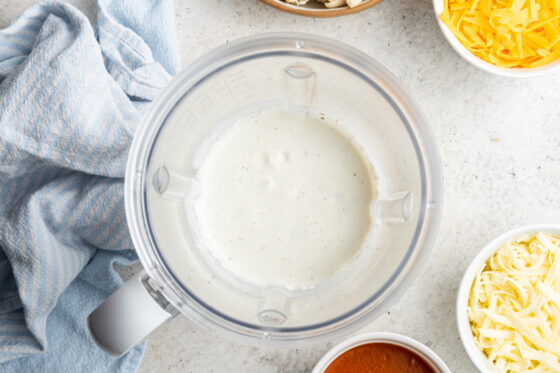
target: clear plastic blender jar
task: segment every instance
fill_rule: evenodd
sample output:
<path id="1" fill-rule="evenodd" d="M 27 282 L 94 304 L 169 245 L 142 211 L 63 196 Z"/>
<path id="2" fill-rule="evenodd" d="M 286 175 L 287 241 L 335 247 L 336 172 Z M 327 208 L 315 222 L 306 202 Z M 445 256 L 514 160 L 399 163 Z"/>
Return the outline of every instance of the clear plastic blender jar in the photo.
<path id="1" fill-rule="evenodd" d="M 261 35 L 230 43 L 204 56 L 175 78 L 147 113 L 136 134 L 130 152 L 125 181 L 126 213 L 133 242 L 145 270 L 136 276 L 89 316 L 91 333 L 101 346 L 115 354 L 122 354 L 166 319 L 178 313 L 243 341 L 272 345 L 289 345 L 329 339 L 353 331 L 378 315 L 404 291 L 418 273 L 422 263 L 426 260 L 438 226 L 442 204 L 441 166 L 433 139 L 422 113 L 391 74 L 370 57 L 348 46 L 329 39 L 305 34 L 285 33 Z M 281 284 L 256 285 L 233 276 L 216 261 L 199 230 L 195 208 L 201 191 L 199 170 L 214 139 L 238 119 L 249 114 L 278 108 L 293 111 L 317 113 L 340 125 L 359 145 L 377 175 L 377 196 L 370 206 L 372 229 L 359 256 L 337 276 L 305 288 L 286 287 Z"/>

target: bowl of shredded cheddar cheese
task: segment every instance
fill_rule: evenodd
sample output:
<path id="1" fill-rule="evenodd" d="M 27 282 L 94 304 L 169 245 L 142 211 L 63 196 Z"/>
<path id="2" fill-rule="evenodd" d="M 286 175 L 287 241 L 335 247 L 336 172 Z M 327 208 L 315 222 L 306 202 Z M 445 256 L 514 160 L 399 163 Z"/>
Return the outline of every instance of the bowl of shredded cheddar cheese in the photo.
<path id="1" fill-rule="evenodd" d="M 444 35 L 456 52 L 472 64 L 488 72 L 509 77 L 527 77 L 539 75 L 560 67 L 560 1 L 554 0 L 433 0 L 434 8 L 438 23 Z"/>
<path id="2" fill-rule="evenodd" d="M 467 352 L 476 367 L 483 373 L 498 372 L 498 373 L 531 372 L 551 373 L 560 372 L 560 226 L 552 225 L 533 225 L 512 230 L 500 236 L 488 244 L 474 259 L 465 273 L 458 292 L 457 307 L 457 318 L 460 337 Z"/>

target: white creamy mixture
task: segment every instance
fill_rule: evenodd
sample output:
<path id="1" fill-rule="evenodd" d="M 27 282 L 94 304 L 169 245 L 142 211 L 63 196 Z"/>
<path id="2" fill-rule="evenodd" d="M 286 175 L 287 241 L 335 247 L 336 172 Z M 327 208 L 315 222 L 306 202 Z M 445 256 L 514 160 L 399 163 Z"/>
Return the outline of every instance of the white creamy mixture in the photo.
<path id="1" fill-rule="evenodd" d="M 220 137 L 210 150 L 200 170 L 201 194 L 195 205 L 201 230 L 212 254 L 228 272 L 241 279 L 259 286 L 277 285 L 292 288 L 309 287 L 328 279 L 345 268 L 359 253 L 365 237 L 371 228 L 370 207 L 375 197 L 375 179 L 370 166 L 351 139 L 325 120 L 309 115 L 300 115 L 284 111 L 270 111 L 242 118 Z"/>

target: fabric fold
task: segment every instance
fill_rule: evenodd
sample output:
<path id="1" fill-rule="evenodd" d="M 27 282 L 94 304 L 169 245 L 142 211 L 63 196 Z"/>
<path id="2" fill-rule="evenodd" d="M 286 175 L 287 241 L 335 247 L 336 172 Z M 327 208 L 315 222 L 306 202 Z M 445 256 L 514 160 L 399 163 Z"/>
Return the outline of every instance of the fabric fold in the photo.
<path id="1" fill-rule="evenodd" d="M 128 150 L 135 130 L 146 108 L 179 69 L 174 26 L 172 1 L 145 0 L 137 1 L 99 0 L 97 25 L 92 26 L 86 16 L 73 7 L 60 1 L 43 1 L 29 8 L 7 28 L 0 31 L 0 222 L 0 358 L 0 372 L 23 371 L 78 371 L 99 372 L 136 370 L 144 349 L 140 345 L 119 360 L 108 355 L 95 346 L 87 331 L 86 316 L 122 282 L 111 266 L 115 263 L 127 265 L 135 260 L 124 213 L 123 180 Z"/>

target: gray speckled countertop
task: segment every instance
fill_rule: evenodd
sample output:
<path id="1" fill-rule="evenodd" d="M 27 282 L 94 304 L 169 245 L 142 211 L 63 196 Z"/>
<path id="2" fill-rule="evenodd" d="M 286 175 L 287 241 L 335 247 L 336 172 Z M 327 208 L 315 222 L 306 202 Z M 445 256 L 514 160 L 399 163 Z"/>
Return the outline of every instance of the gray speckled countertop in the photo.
<path id="1" fill-rule="evenodd" d="M 476 372 L 462 347 L 456 328 L 454 313 L 456 291 L 463 272 L 472 258 L 489 240 L 512 227 L 538 222 L 559 223 L 560 217 L 560 73 L 555 73 L 539 78 L 513 80 L 490 75 L 467 64 L 447 44 L 436 25 L 431 0 L 388 0 L 360 14 L 334 19 L 310 19 L 281 12 L 255 0 L 176 0 L 176 21 L 182 59 L 184 66 L 212 48 L 237 38 L 267 31 L 295 31 L 319 34 L 341 40 L 371 55 L 391 70 L 417 99 L 429 120 L 442 157 L 445 182 L 445 206 L 440 231 L 428 265 L 405 295 L 382 316 L 360 331 L 392 331 L 408 335 L 428 345 L 445 360 L 453 372 Z M 184 317 L 177 317 L 152 334 L 140 372 L 308 372 L 332 344 L 321 344 L 307 348 L 281 350 L 250 347 L 224 339 L 215 333 L 199 327 Z M 0 5 L 0 27 L 4 27 L 33 1 L 1 0 Z M 95 11 L 95 0 L 73 0 L 72 2 L 92 18 Z"/>

